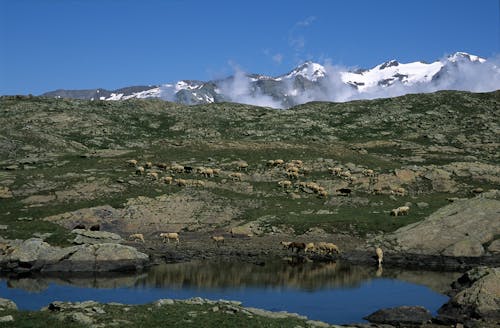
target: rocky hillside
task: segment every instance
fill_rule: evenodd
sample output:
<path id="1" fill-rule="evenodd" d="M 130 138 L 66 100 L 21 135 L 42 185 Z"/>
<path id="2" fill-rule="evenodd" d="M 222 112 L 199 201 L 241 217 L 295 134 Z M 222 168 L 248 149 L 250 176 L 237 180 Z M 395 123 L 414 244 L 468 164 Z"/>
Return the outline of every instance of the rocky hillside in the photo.
<path id="1" fill-rule="evenodd" d="M 67 232 L 78 224 L 100 224 L 103 229 L 127 237 L 130 233 L 143 232 L 147 239 L 158 241 L 158 232 L 165 231 L 200 233 L 234 230 L 244 234 L 325 232 L 363 237 L 380 231 L 391 232 L 408 224 L 418 222 L 456 198 L 472 198 L 500 185 L 498 142 L 500 91 L 489 93 L 446 92 L 403 96 L 396 98 L 344 103 L 310 102 L 286 111 L 231 103 L 188 106 L 152 99 L 109 102 L 31 97 L 0 97 L 0 202 L 3 210 L 0 214 L 0 237 L 25 239 L 42 235 L 51 243 L 66 245 L 73 237 Z M 408 215 L 390 216 L 391 210 L 403 206 L 410 207 Z M 499 235 L 492 235 L 486 243 L 494 242 Z"/>

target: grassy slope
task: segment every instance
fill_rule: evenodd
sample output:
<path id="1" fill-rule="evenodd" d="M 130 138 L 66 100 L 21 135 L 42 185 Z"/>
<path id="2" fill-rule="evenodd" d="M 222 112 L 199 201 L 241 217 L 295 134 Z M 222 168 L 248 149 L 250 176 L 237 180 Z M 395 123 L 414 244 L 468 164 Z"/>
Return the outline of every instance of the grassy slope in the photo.
<path id="1" fill-rule="evenodd" d="M 86 207 L 108 204 L 119 207 L 128 198 L 176 193 L 179 189 L 172 186 L 150 184 L 134 177 L 123 161 L 132 158 L 157 162 L 182 162 L 195 166 L 216 164 L 230 170 L 232 161 L 243 159 L 250 164 L 250 174 L 266 172 L 265 162 L 269 159 L 301 159 L 313 168 L 308 180 L 333 180 L 326 170 L 328 163 L 352 163 L 386 173 L 406 165 L 440 165 L 456 161 L 476 161 L 495 165 L 499 164 L 497 149 L 493 146 L 498 133 L 500 92 L 477 94 L 462 92 L 440 92 L 432 94 L 410 95 L 396 98 L 344 103 L 310 103 L 284 111 L 238 104 L 224 103 L 189 107 L 157 100 L 132 100 L 115 102 L 71 100 L 30 97 L 0 97 L 0 117 L 3 127 L 0 133 L 0 168 L 16 163 L 20 168 L 14 171 L 0 171 L 0 185 L 8 186 L 16 196 L 10 199 L 1 199 L 0 223 L 10 227 L 0 235 L 11 238 L 27 238 L 34 232 L 54 232 L 49 242 L 65 244 L 68 231 L 37 219 L 50 215 Z M 242 214 L 235 219 L 252 220 L 265 217 L 273 224 L 285 223 L 302 232 L 315 225 L 330 231 L 344 231 L 363 234 L 372 231 L 391 231 L 403 225 L 420 220 L 436 209 L 446 204 L 446 198 L 454 195 L 433 192 L 424 186 L 424 192 L 396 199 L 359 192 L 358 196 L 373 204 L 383 202 L 378 206 L 363 206 L 348 204 L 332 205 L 312 195 L 296 200 L 276 186 L 277 179 L 265 182 L 250 181 L 254 191 L 250 194 L 232 191 L 225 188 L 211 188 L 212 193 L 237 206 L 247 200 L 256 201 L 260 206 L 242 206 Z M 68 190 L 91 179 L 103 179 L 112 185 L 118 179 L 138 181 L 138 185 L 123 184 L 124 190 L 99 194 L 89 199 L 78 198 L 62 202 L 49 202 L 36 207 L 29 207 L 20 201 L 30 195 L 52 195 L 56 192 Z M 389 218 L 385 211 L 406 202 L 427 202 L 429 206 L 397 219 Z M 110 157 L 98 155 L 87 157 L 81 155 L 110 149 L 127 150 L 126 154 Z M 460 153 L 435 152 L 430 146 L 456 147 Z M 378 142 L 367 152 L 359 152 L 368 142 Z M 417 152 L 423 158 L 423 162 L 411 159 Z M 474 187 L 477 181 L 462 181 Z M 330 214 L 316 214 L 321 210 L 327 210 Z M 32 220 L 18 220 L 25 216 Z M 326 164 L 321 159 L 331 159 Z M 323 164 L 314 168 L 315 163 Z"/>

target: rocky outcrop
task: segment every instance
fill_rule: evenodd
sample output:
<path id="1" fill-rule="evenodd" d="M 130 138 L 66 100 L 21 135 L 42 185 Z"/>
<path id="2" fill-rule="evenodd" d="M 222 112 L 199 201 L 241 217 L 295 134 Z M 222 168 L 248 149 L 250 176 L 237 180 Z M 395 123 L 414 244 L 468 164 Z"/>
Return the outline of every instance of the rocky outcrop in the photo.
<path id="1" fill-rule="evenodd" d="M 477 320 L 500 321 L 500 268 L 493 268 L 479 267 L 469 271 L 459 278 L 453 285 L 456 289 L 450 301 L 441 307 L 438 312 L 439 314 L 438 319 L 446 323 L 465 322 L 472 319 Z"/>
<path id="2" fill-rule="evenodd" d="M 486 251 L 482 245 L 492 242 L 494 238 L 500 234 L 500 200 L 482 197 L 456 201 L 438 210 L 422 221 L 400 228 L 390 235 L 373 240 L 374 244 L 378 242 L 387 248 L 394 251 L 430 255 L 441 255 L 455 257 L 476 257 L 485 255 Z"/>
<path id="3" fill-rule="evenodd" d="M 428 322 L 432 319 L 432 315 L 428 310 L 423 307 L 419 306 L 401 306 L 399 307 L 383 309 L 377 311 L 364 318 L 370 322 L 378 324 L 387 324 L 399 327 L 406 327 L 410 326 L 421 325 Z"/>
<path id="4" fill-rule="evenodd" d="M 92 244 L 113 243 L 119 243 L 123 241 L 120 235 L 113 233 L 105 231 L 93 231 L 82 229 L 75 229 L 71 232 L 77 235 L 73 241 L 74 244 Z"/>
<path id="5" fill-rule="evenodd" d="M 0 269 L 4 271 L 24 272 L 33 271 L 49 272 L 54 271 L 79 272 L 104 271 L 125 271 L 142 269 L 147 263 L 149 259 L 147 255 L 138 251 L 133 247 L 112 243 L 104 243 L 92 245 L 86 244 L 63 248 L 52 246 L 41 239 L 37 238 L 33 238 L 26 240 L 18 240 L 6 241 L 7 247 L 7 251 L 2 255 L 0 255 Z"/>
<path id="6" fill-rule="evenodd" d="M 0 311 L 9 310 L 16 310 L 18 309 L 16 304 L 12 301 L 8 299 L 2 298 L 0 298 Z"/>

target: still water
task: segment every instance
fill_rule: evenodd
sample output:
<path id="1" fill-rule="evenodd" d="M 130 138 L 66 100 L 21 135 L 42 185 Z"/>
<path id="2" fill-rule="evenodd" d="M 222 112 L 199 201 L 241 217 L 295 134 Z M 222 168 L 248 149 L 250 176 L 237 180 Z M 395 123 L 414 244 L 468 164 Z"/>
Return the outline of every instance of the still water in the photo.
<path id="1" fill-rule="evenodd" d="M 460 275 L 456 273 L 394 270 L 387 269 L 382 271 L 374 267 L 353 266 L 341 263 L 296 263 L 284 260 L 279 260 L 260 265 L 242 262 L 213 261 L 167 264 L 154 267 L 145 273 L 132 275 L 116 274 L 77 275 L 59 274 L 16 279 L 3 277 L 0 281 L 0 297 L 11 299 L 23 310 L 37 310 L 53 301 L 76 301 L 93 300 L 101 302 L 117 302 L 129 304 L 143 304 L 162 298 L 185 299 L 197 296 L 215 300 L 221 299 L 242 301 L 244 306 L 256 307 L 274 311 L 285 311 L 299 313 L 311 319 L 338 324 L 363 322 L 363 317 L 381 308 L 405 305 L 422 305 L 434 313 L 448 298 L 443 294 L 453 280 Z"/>

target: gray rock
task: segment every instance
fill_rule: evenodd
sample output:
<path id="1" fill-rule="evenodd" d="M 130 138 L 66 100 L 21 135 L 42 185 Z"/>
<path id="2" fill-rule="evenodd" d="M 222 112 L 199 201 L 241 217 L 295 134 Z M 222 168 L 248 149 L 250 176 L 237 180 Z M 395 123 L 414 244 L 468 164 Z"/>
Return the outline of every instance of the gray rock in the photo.
<path id="1" fill-rule="evenodd" d="M 157 306 L 160 307 L 166 305 L 173 305 L 175 303 L 173 299 L 160 299 L 153 303 Z"/>
<path id="2" fill-rule="evenodd" d="M 93 231 L 82 229 L 74 229 L 71 233 L 76 234 L 75 240 L 74 238 L 73 243 L 78 244 L 91 244 L 112 243 L 119 243 L 123 241 L 120 235 L 114 233 L 103 231 Z"/>
<path id="3" fill-rule="evenodd" d="M 498 239 L 494 241 L 488 246 L 488 252 L 495 254 L 500 254 L 500 239 Z"/>
<path id="4" fill-rule="evenodd" d="M 451 298 L 449 302 L 442 306 L 438 311 L 440 319 L 446 322 L 466 321 L 469 318 L 480 318 L 492 320 L 500 320 L 500 268 L 493 268 L 479 267 L 469 271 L 459 278 L 454 285 L 463 285 L 457 294 Z"/>
<path id="5" fill-rule="evenodd" d="M 8 299 L 2 298 L 0 298 L 0 310 L 16 310 L 18 309 L 16 304 L 12 301 Z"/>
<path id="6" fill-rule="evenodd" d="M 403 306 L 399 307 L 382 309 L 375 312 L 364 318 L 370 322 L 380 324 L 388 324 L 397 326 L 401 326 L 405 327 L 409 325 L 420 325 L 425 323 L 432 319 L 432 315 L 428 310 L 423 307 L 419 306 Z"/>
<path id="7" fill-rule="evenodd" d="M 71 314 L 67 316 L 71 321 L 80 323 L 85 325 L 89 325 L 93 323 L 94 321 L 92 318 L 87 315 L 84 314 L 79 312 L 74 312 L 76 313 L 71 313 Z"/>
<path id="8" fill-rule="evenodd" d="M 424 202 L 419 202 L 416 204 L 418 208 L 426 208 L 430 205 L 428 203 Z"/>
<path id="9" fill-rule="evenodd" d="M 481 198 L 475 198 L 456 201 L 439 209 L 424 220 L 401 228 L 386 236 L 386 241 L 390 244 L 398 245 L 404 251 L 412 253 L 431 255 L 468 256 L 480 256 L 484 254 L 483 244 L 490 242 L 495 236 L 500 234 L 500 200 Z"/>
<path id="10" fill-rule="evenodd" d="M 6 315 L 8 316 L 4 316 L 0 317 L 0 322 L 10 322 L 14 321 L 14 319 L 12 315 Z"/>

